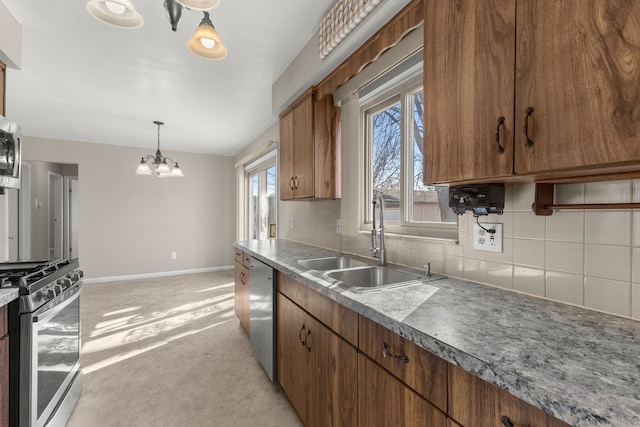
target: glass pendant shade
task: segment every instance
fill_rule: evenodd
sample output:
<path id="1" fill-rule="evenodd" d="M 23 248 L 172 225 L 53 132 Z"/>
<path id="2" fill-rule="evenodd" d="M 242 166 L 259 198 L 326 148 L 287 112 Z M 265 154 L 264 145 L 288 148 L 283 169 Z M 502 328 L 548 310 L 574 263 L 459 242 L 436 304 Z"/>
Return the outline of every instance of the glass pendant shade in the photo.
<path id="1" fill-rule="evenodd" d="M 163 162 L 156 166 L 156 172 L 157 172 L 159 176 L 165 175 L 169 175 L 171 174 L 171 170 L 169 166 L 166 161 L 165 159 Z"/>
<path id="2" fill-rule="evenodd" d="M 134 29 L 141 27 L 144 21 L 141 15 L 135 9 L 130 0 L 91 0 L 87 5 L 88 12 L 96 19 L 104 23 L 121 28 Z"/>
<path id="3" fill-rule="evenodd" d="M 144 157 L 142 159 L 138 166 L 136 170 L 136 174 L 139 175 L 151 175 L 152 171 L 148 164 L 144 161 Z"/>
<path id="4" fill-rule="evenodd" d="M 187 43 L 188 49 L 195 55 L 204 59 L 216 60 L 225 58 L 227 54 L 227 49 L 222 43 L 219 35 L 215 29 L 209 18 L 208 12 L 204 12 L 204 17 L 191 38 Z"/>
<path id="5" fill-rule="evenodd" d="M 171 176 L 174 177 L 182 177 L 184 176 L 177 162 L 173 168 L 172 168 L 171 172 Z"/>
<path id="6" fill-rule="evenodd" d="M 190 9 L 203 11 L 212 9 L 216 7 L 220 4 L 220 0 L 179 0 L 177 1 L 185 7 Z"/>

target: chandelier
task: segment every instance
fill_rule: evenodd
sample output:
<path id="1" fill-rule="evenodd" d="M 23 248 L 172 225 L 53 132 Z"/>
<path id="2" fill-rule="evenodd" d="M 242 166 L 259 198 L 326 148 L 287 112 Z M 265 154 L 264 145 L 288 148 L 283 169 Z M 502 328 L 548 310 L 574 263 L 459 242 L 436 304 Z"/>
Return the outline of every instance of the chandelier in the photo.
<path id="1" fill-rule="evenodd" d="M 155 155 L 149 155 L 142 157 L 136 171 L 136 175 L 152 175 L 152 165 L 158 177 L 182 177 L 184 176 L 177 162 L 173 161 L 171 158 L 163 156 L 160 150 L 160 126 L 164 124 L 163 122 L 157 121 L 152 122 L 158 126 L 158 137 L 157 150 Z M 169 162 L 174 165 L 170 166 Z"/>
<path id="2" fill-rule="evenodd" d="M 215 8 L 220 4 L 220 0 L 164 0 L 164 5 L 172 31 L 176 31 L 181 18 L 183 9 L 203 11 L 203 18 L 191 37 L 187 42 L 188 49 L 195 55 L 201 58 L 212 60 L 222 59 L 226 57 L 227 51 L 209 16 L 209 10 Z M 90 14 L 101 22 L 117 27 L 131 29 L 140 28 L 144 22 L 143 18 L 136 10 L 130 0 L 90 0 L 86 7 Z"/>

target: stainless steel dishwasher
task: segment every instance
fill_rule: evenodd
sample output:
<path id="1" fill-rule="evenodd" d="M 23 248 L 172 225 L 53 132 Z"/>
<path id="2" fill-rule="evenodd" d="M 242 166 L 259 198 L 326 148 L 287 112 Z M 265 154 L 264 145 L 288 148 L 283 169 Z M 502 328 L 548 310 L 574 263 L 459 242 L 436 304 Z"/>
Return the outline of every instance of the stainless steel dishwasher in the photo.
<path id="1" fill-rule="evenodd" d="M 274 382 L 276 369 L 276 335 L 275 331 L 276 323 L 275 301 L 276 285 L 276 276 L 273 268 L 251 256 L 250 272 L 250 342 L 255 353 L 269 378 Z"/>

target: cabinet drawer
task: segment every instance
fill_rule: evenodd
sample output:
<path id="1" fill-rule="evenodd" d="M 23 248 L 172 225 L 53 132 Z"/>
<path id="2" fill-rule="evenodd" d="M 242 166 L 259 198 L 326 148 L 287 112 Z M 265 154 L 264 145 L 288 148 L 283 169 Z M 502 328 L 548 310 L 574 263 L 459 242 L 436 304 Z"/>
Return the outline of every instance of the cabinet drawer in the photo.
<path id="1" fill-rule="evenodd" d="M 447 371 L 449 363 L 401 337 L 397 334 L 370 320 L 364 316 L 360 316 L 359 323 L 359 348 L 363 352 L 441 410 L 447 412 Z"/>
<path id="2" fill-rule="evenodd" d="M 8 316 L 7 305 L 3 305 L 5 306 L 0 307 L 0 337 L 4 337 L 8 332 Z"/>
<path id="3" fill-rule="evenodd" d="M 244 255 L 243 251 L 237 248 L 234 248 L 235 257 L 235 261 L 241 264 L 243 263 Z"/>
<path id="4" fill-rule="evenodd" d="M 569 427 L 569 425 L 503 390 L 452 364 L 449 369 L 449 415 L 464 427 L 478 427 L 508 425 L 506 421 L 502 421 L 502 417 L 507 417 L 514 426 L 523 427 Z"/>
<path id="5" fill-rule="evenodd" d="M 251 266 L 251 257 L 248 253 L 244 252 L 243 255 L 242 263 L 245 267 L 250 268 Z"/>
<path id="6" fill-rule="evenodd" d="M 309 313 L 327 326 L 351 344 L 357 347 L 358 335 L 358 315 L 353 311 L 291 278 L 285 274 L 279 272 L 277 283 L 278 291 L 306 310 Z"/>

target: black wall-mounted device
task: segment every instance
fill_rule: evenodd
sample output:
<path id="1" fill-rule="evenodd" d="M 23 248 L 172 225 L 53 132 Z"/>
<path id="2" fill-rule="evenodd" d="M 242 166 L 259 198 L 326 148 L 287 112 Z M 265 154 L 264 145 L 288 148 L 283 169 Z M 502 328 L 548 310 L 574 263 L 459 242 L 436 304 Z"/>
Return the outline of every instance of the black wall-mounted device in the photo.
<path id="1" fill-rule="evenodd" d="M 504 184 L 475 184 L 471 185 L 450 186 L 449 190 L 449 207 L 458 215 L 462 215 L 471 210 L 475 216 L 479 216 L 491 214 L 502 214 L 504 209 L 505 193 L 505 188 Z"/>

